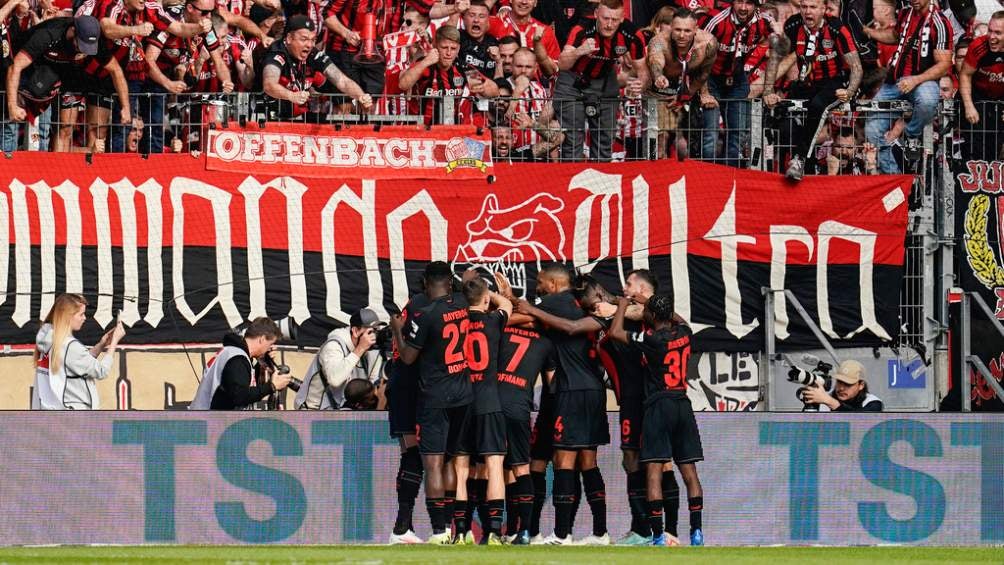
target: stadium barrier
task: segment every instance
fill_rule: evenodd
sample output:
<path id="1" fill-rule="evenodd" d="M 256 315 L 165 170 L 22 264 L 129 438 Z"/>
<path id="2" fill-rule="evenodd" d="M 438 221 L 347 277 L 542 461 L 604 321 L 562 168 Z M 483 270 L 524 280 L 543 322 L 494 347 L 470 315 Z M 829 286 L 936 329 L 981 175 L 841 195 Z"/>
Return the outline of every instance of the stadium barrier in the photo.
<path id="1" fill-rule="evenodd" d="M 395 514 L 398 447 L 388 435 L 384 415 L 356 413 L 287 413 L 281 418 L 241 413 L 79 413 L 47 414 L 4 413 L 0 434 L 8 464 L 0 492 L 0 544 L 220 544 L 275 543 L 304 544 L 379 543 L 386 541 Z M 987 545 L 1004 543 L 1004 423 L 992 416 L 920 414 L 905 418 L 875 415 L 698 414 L 706 460 L 698 465 L 705 493 L 704 530 L 708 545 L 871 545 L 884 543 L 930 545 Z M 610 533 L 621 534 L 629 525 L 624 475 L 621 469 L 616 417 L 611 417 L 610 427 L 615 443 L 600 450 L 599 462 L 605 477 Z M 428 535 L 428 521 L 420 503 L 414 517 L 420 535 Z M 590 521 L 588 505 L 579 509 L 578 536 L 584 535 Z M 541 524 L 546 531 L 553 523 L 549 501 Z M 686 533 L 687 515 L 683 504 L 680 527 Z"/>

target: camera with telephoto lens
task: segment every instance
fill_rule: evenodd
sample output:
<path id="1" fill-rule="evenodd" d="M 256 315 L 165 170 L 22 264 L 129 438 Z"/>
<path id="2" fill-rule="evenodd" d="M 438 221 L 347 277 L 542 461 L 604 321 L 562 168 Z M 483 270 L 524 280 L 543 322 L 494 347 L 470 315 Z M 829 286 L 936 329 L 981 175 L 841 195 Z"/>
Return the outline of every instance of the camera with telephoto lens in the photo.
<path id="1" fill-rule="evenodd" d="M 288 365 L 276 363 L 270 354 L 266 354 L 261 357 L 262 364 L 277 374 L 289 374 L 291 369 Z M 290 377 L 289 383 L 287 386 L 294 391 L 298 392 L 303 381 L 294 377 Z"/>
<path id="2" fill-rule="evenodd" d="M 796 392 L 796 397 L 805 405 L 805 410 L 818 410 L 819 404 L 811 404 L 806 401 L 805 394 L 808 388 L 815 387 L 820 387 L 827 391 L 831 391 L 833 387 L 834 381 L 829 372 L 833 369 L 833 365 L 814 358 L 810 359 L 815 362 L 815 366 L 811 370 L 806 370 L 793 364 L 787 375 L 788 381 L 797 384 L 802 385 Z"/>
<path id="3" fill-rule="evenodd" d="M 390 326 L 384 326 L 375 330 L 375 342 L 370 349 L 379 351 L 381 355 L 388 359 L 392 356 L 393 346 L 393 332 Z"/>

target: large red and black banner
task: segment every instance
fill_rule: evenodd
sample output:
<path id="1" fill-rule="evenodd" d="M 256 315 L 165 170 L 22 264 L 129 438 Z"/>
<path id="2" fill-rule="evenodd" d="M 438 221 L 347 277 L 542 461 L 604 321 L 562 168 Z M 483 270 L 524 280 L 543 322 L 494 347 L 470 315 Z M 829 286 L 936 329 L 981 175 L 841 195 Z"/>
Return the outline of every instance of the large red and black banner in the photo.
<path id="1" fill-rule="evenodd" d="M 1004 220 L 1004 161 L 969 160 L 956 173 L 955 201 L 956 235 L 961 244 L 956 246 L 958 284 L 963 290 L 980 294 L 998 320 L 1004 320 Z M 1004 385 L 1004 339 L 977 305 L 971 307 L 970 352 L 982 360 L 998 383 Z M 972 388 L 969 392 L 973 410 L 982 411 L 1004 411 L 1004 404 L 979 372 L 971 369 Z M 956 409 L 960 407 L 959 373 L 960 339 L 953 336 L 951 374 L 953 387 L 944 404 L 943 408 Z M 953 306 L 951 310 L 954 336 L 962 336 L 958 306 Z"/>
<path id="2" fill-rule="evenodd" d="M 458 273 L 472 265 L 507 273 L 518 293 L 533 296 L 537 269 L 552 261 L 562 261 L 597 275 L 616 293 L 630 268 L 654 269 L 664 290 L 673 291 L 677 312 L 692 323 L 702 350 L 760 350 L 764 337 L 764 288 L 790 288 L 826 335 L 838 345 L 874 344 L 896 338 L 910 179 L 902 176 L 820 177 L 790 185 L 778 176 L 691 162 L 495 165 L 494 180 L 331 178 L 325 179 L 205 170 L 203 162 L 188 156 L 96 156 L 89 165 L 82 156 L 18 153 L 0 172 L 0 343 L 31 343 L 57 292 L 83 292 L 92 302 L 83 340 L 90 340 L 121 311 L 132 343 L 217 342 L 227 329 L 255 316 L 292 317 L 301 324 L 301 343 L 316 344 L 334 323 L 345 323 L 356 308 L 369 305 L 382 315 L 408 300 L 426 260 L 451 260 Z M 814 338 L 782 295 L 777 295 L 775 332 L 782 347 L 816 346 Z"/>

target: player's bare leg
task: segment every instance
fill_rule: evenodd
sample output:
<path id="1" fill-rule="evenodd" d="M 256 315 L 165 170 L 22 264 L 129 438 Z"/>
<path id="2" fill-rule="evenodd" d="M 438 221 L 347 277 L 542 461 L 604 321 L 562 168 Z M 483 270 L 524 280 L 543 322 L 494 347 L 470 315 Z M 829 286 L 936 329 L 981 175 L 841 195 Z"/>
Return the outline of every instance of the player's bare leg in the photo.
<path id="1" fill-rule="evenodd" d="M 704 541 L 702 526 L 703 498 L 703 490 L 697 473 L 696 464 L 692 463 L 678 464 L 681 476 L 687 489 L 688 499 L 688 505 L 690 516 L 690 529 L 691 545 L 703 545 Z"/>

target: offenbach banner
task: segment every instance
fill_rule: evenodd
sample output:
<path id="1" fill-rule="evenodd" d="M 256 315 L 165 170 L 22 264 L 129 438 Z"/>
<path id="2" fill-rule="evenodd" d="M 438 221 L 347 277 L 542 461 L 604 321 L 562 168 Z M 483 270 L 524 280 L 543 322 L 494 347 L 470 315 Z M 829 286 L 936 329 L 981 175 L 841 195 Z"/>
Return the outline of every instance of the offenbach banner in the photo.
<path id="1" fill-rule="evenodd" d="M 0 174 L 0 343 L 29 344 L 58 292 L 83 292 L 93 305 L 81 339 L 95 341 L 121 308 L 130 343 L 218 342 L 224 331 L 256 316 L 291 317 L 301 324 L 302 345 L 316 345 L 333 325 L 347 323 L 351 312 L 368 305 L 385 317 L 415 292 L 423 264 L 431 259 L 450 260 L 458 273 L 471 266 L 506 273 L 520 296 L 534 296 L 536 271 L 547 262 L 561 261 L 593 274 L 616 293 L 631 268 L 652 268 L 665 291 L 673 292 L 676 310 L 695 328 L 697 349 L 708 351 L 756 351 L 763 347 L 764 288 L 790 288 L 825 334 L 838 346 L 870 346 L 896 338 L 910 176 L 810 177 L 795 186 L 774 175 L 693 162 L 495 165 L 493 183 L 486 175 L 462 180 L 354 178 L 328 179 L 206 170 L 191 156 L 98 155 L 89 166 L 81 156 L 18 153 Z M 775 294 L 775 334 L 781 347 L 819 347 L 783 294 Z"/>

